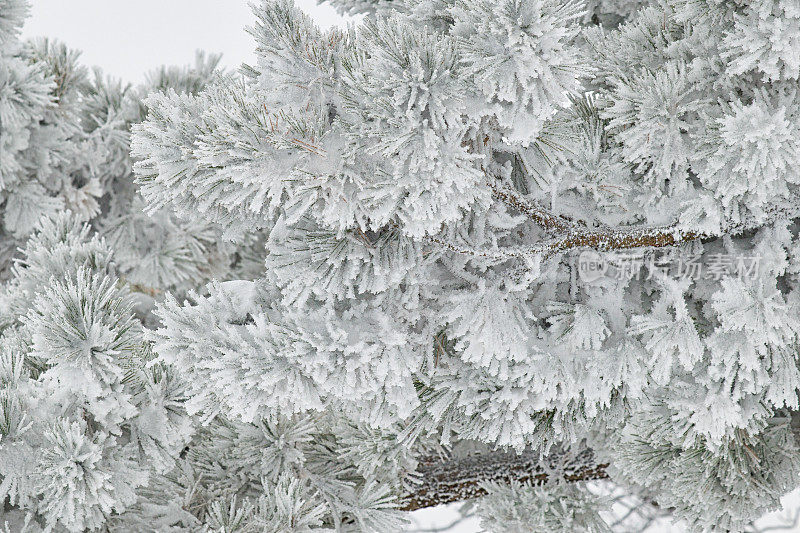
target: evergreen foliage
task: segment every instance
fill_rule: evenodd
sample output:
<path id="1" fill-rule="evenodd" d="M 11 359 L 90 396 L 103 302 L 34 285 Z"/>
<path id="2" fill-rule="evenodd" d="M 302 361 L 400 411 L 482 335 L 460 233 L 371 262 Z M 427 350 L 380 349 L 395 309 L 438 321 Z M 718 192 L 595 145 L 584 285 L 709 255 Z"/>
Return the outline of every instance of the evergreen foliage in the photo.
<path id="1" fill-rule="evenodd" d="M 668 511 L 690 531 L 741 531 L 799 484 L 800 452 L 794 434 L 800 408 L 800 170 L 800 10 L 794 0 L 331 0 L 344 13 L 364 15 L 357 25 L 323 32 L 289 0 L 262 0 L 253 6 L 256 62 L 231 73 L 219 68 L 219 57 L 199 54 L 193 67 L 161 67 L 135 88 L 81 66 L 78 53 L 53 40 L 19 41 L 19 30 L 29 8 L 24 0 L 0 0 L 0 490 L 5 503 L 0 518 L 8 531 L 307 532 L 400 531 L 429 465 L 500 451 L 542 455 L 542 470 L 526 477 L 502 468 L 482 481 L 466 470 L 451 491 L 486 495 L 475 501 L 483 525 L 491 531 L 608 531 L 603 499 L 586 489 L 585 471 Z M 629 266 L 589 280 L 582 269 L 587 255 L 597 261 L 627 260 Z"/>

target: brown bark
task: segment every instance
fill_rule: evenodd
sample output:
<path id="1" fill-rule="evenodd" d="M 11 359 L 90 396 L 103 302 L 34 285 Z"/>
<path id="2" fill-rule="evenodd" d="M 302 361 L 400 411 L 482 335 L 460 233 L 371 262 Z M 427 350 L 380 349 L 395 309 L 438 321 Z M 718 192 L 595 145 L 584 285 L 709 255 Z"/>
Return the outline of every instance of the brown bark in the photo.
<path id="1" fill-rule="evenodd" d="M 514 481 L 539 485 L 560 480 L 572 482 L 608 479 L 607 463 L 598 463 L 591 449 L 585 448 L 576 453 L 555 452 L 540 460 L 539 455 L 532 453 L 517 454 L 509 452 L 495 452 L 448 460 L 431 459 L 423 462 L 418 469 L 423 481 L 401 498 L 400 510 L 411 511 L 484 496 L 487 492 L 481 485 L 485 482 L 508 484 Z M 800 446 L 800 412 L 791 412 L 790 426 L 796 443 Z"/>
<path id="2" fill-rule="evenodd" d="M 553 235 L 552 239 L 543 241 L 532 247 L 549 255 L 577 248 L 589 248 L 601 251 L 623 250 L 646 247 L 653 248 L 673 246 L 698 239 L 714 239 L 724 235 L 735 236 L 759 227 L 752 224 L 737 224 L 724 228 L 718 235 L 681 229 L 676 226 L 608 228 L 610 227 L 590 228 L 581 222 L 576 222 L 562 215 L 552 213 L 541 207 L 532 204 L 512 190 L 500 186 L 490 180 L 487 184 L 495 198 L 522 214 L 526 216 Z M 794 218 L 800 215 L 800 206 L 787 212 L 777 209 L 772 213 L 767 222 L 771 222 L 783 217 Z"/>
<path id="3" fill-rule="evenodd" d="M 423 462 L 419 469 L 423 481 L 402 498 L 401 510 L 411 511 L 478 497 L 485 495 L 487 491 L 480 485 L 485 482 L 510 483 L 514 481 L 539 485 L 556 480 L 563 480 L 571 482 L 604 479 L 608 477 L 606 470 L 607 464 L 597 463 L 591 450 L 585 449 L 577 453 L 555 452 L 541 461 L 538 454 L 526 453 L 520 455 L 503 452 L 490 453 L 443 461 L 434 460 Z"/>

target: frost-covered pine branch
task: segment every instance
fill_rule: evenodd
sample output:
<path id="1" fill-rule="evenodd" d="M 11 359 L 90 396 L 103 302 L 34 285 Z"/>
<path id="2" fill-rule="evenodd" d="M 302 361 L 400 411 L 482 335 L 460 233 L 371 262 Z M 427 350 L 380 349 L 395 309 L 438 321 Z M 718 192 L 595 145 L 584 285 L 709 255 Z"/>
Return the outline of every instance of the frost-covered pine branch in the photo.
<path id="1" fill-rule="evenodd" d="M 17 32 L 27 10 L 21 0 L 0 0 L 0 172 L 5 284 L 0 301 L 1 382 L 0 475 L 10 527 L 124 531 L 397 531 L 405 510 L 473 498 L 485 527 L 495 530 L 604 531 L 603 499 L 585 488 L 588 481 L 610 478 L 620 490 L 665 509 L 692 531 L 741 531 L 798 484 L 800 281 L 798 230 L 800 147 L 800 10 L 790 1 L 652 0 L 336 0 L 335 7 L 364 18 L 347 29 L 321 30 L 288 0 L 264 0 L 253 6 L 256 62 L 233 73 L 220 70 L 216 56 L 199 56 L 194 67 L 157 69 L 143 86 L 129 87 L 79 66 L 76 53 L 51 41 L 21 43 Z M 583 276 L 581 251 L 596 262 L 629 261 L 616 275 Z"/>

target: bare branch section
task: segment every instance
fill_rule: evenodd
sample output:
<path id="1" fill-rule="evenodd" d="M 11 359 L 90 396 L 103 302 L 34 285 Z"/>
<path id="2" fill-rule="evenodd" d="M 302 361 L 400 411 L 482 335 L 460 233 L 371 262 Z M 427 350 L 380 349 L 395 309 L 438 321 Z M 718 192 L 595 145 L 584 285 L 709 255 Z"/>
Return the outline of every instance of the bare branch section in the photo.
<path id="1" fill-rule="evenodd" d="M 595 480 L 609 478 L 606 472 L 607 464 L 598 464 L 591 450 L 585 449 L 577 453 L 556 452 L 541 460 L 538 454 L 526 453 L 518 455 L 510 452 L 495 452 L 446 461 L 437 461 L 423 462 L 419 470 L 423 480 L 414 490 L 403 497 L 401 504 L 401 510 L 410 511 L 480 497 L 487 493 L 481 484 L 488 482 L 507 484 L 513 481 L 538 485 L 559 480 L 571 482 Z"/>
<path id="2" fill-rule="evenodd" d="M 666 247 L 700 238 L 712 236 L 696 232 L 681 230 L 672 226 L 666 226 L 639 228 L 607 228 L 591 229 L 580 223 L 574 222 L 562 216 L 551 213 L 545 209 L 534 205 L 507 188 L 499 186 L 495 183 L 487 183 L 494 197 L 510 207 L 527 216 L 543 228 L 557 234 L 558 238 L 543 242 L 544 246 L 551 254 L 577 248 L 590 248 L 600 251 L 620 250 L 644 247 Z"/>
<path id="3" fill-rule="evenodd" d="M 656 248 L 673 246 L 697 239 L 709 239 L 727 235 L 734 236 L 756 228 L 745 223 L 726 228 L 720 235 L 683 230 L 675 226 L 664 226 L 633 228 L 614 228 L 604 227 L 593 229 L 580 222 L 575 222 L 563 216 L 552 213 L 541 207 L 532 204 L 507 187 L 499 186 L 496 182 L 488 181 L 487 184 L 495 198 L 528 217 L 554 236 L 551 240 L 542 241 L 530 250 L 544 250 L 546 256 L 576 248 L 589 248 L 600 251 L 624 250 L 638 248 Z M 800 216 L 800 200 L 798 206 L 788 211 L 777 209 L 773 212 L 770 221 Z"/>
<path id="4" fill-rule="evenodd" d="M 561 216 L 551 213 L 545 209 L 534 205 L 518 195 L 510 189 L 506 187 L 502 187 L 490 180 L 486 184 L 491 190 L 494 197 L 510 207 L 527 216 L 545 229 L 549 230 L 564 231 L 574 230 L 577 224 Z"/>
<path id="5" fill-rule="evenodd" d="M 542 459 L 535 453 L 496 452 L 443 461 L 435 459 L 422 462 L 419 471 L 423 480 L 415 489 L 401 497 L 400 510 L 411 511 L 480 497 L 488 494 L 481 484 L 487 482 L 509 484 L 513 481 L 538 485 L 560 481 L 575 482 L 608 479 L 607 463 L 597 463 L 593 450 L 585 448 L 578 452 L 555 452 Z M 790 419 L 792 432 L 796 443 L 800 446 L 800 412 L 792 412 Z"/>
<path id="6" fill-rule="evenodd" d="M 549 252 L 555 253 L 577 248 L 590 248 L 601 251 L 623 250 L 646 247 L 651 248 L 658 248 L 671 246 L 701 238 L 711 237 L 712 236 L 690 231 L 684 231 L 668 227 L 654 228 L 630 229 L 605 231 L 593 231 L 589 230 L 573 231 L 561 238 L 548 243 Z"/>

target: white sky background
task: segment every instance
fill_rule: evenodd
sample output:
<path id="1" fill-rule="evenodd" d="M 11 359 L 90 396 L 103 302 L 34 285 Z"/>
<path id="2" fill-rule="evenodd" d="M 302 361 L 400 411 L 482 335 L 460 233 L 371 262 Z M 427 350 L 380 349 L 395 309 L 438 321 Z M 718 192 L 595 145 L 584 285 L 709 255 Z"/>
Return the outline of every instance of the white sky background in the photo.
<path id="1" fill-rule="evenodd" d="M 101 66 L 105 73 L 133 83 L 143 81 L 145 73 L 161 65 L 183 65 L 193 63 L 195 50 L 200 49 L 210 53 L 223 53 L 223 65 L 234 68 L 243 63 L 254 63 L 255 42 L 243 29 L 256 21 L 245 0 L 32 0 L 32 12 L 23 29 L 23 37 L 49 36 L 65 42 L 69 47 L 82 51 L 82 64 L 89 66 Z M 347 23 L 329 5 L 318 6 L 315 0 L 295 0 L 296 4 L 312 16 L 322 28 Z"/>
<path id="2" fill-rule="evenodd" d="M 82 64 L 89 66 L 100 66 L 105 73 L 133 83 L 143 82 L 145 73 L 161 65 L 184 65 L 193 63 L 195 51 L 201 49 L 209 53 L 223 53 L 223 65 L 233 69 L 244 63 L 253 63 L 255 43 L 243 29 L 255 20 L 245 0 L 32 0 L 32 12 L 23 29 L 23 38 L 45 36 L 59 39 L 72 48 L 82 51 Z M 295 0 L 296 4 L 312 16 L 322 29 L 347 23 L 328 5 L 318 6 L 315 0 Z M 457 517 L 452 507 L 420 511 L 413 514 L 416 527 L 433 528 L 447 524 Z M 791 523 L 790 517 L 777 511 L 759 522 L 762 527 Z M 451 528 L 450 533 L 471 533 L 479 531 L 477 520 L 473 519 Z M 783 500 L 789 516 L 800 505 L 800 490 Z M 664 524 L 653 532 L 677 531 Z"/>

